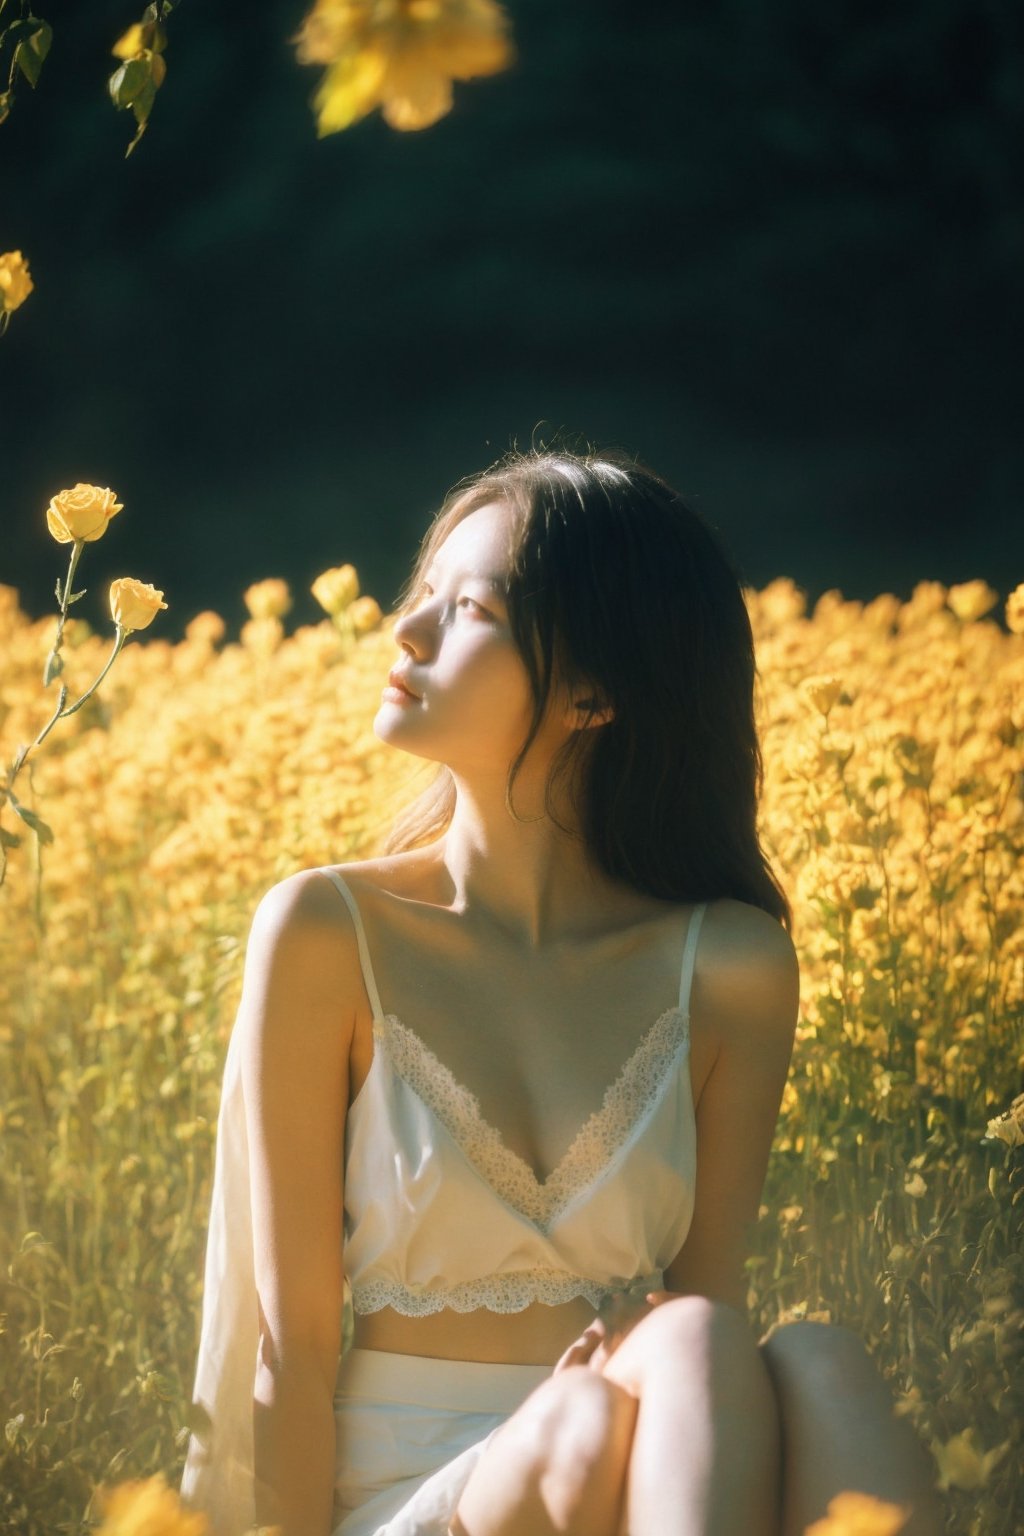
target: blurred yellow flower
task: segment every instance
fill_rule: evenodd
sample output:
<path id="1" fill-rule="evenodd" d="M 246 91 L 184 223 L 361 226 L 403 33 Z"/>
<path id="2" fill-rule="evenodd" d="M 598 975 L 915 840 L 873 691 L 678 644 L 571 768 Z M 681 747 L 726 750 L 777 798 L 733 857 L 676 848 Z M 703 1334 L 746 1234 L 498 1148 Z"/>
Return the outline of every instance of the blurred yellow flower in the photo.
<path id="1" fill-rule="evenodd" d="M 921 1198 L 927 1191 L 927 1185 L 919 1172 L 916 1172 L 904 1182 L 904 1192 L 914 1198 Z"/>
<path id="2" fill-rule="evenodd" d="M 759 616 L 771 627 L 781 626 L 804 616 L 806 612 L 806 595 L 789 577 L 781 577 L 774 580 L 757 595 L 757 607 Z"/>
<path id="3" fill-rule="evenodd" d="M 80 482 L 72 488 L 61 491 L 51 499 L 46 513 L 49 532 L 60 543 L 70 543 L 77 540 L 95 541 L 103 536 L 111 518 L 123 508 L 112 490 Z"/>
<path id="4" fill-rule="evenodd" d="M 452 80 L 499 73 L 513 61 L 513 49 L 507 34 L 507 17 L 496 0 L 316 0 L 296 39 L 298 62 L 328 65 L 314 98 L 319 136 L 344 129 L 379 106 L 388 125 L 402 131 L 429 127 L 452 108 Z"/>
<path id="5" fill-rule="evenodd" d="M 1024 583 L 1018 585 L 1010 595 L 1006 603 L 1005 614 L 1007 625 L 1011 632 L 1024 635 Z"/>
<path id="6" fill-rule="evenodd" d="M 978 579 L 950 587 L 947 596 L 948 605 L 957 616 L 966 623 L 977 620 L 990 611 L 998 600 L 998 594 L 982 580 Z"/>
<path id="7" fill-rule="evenodd" d="M 357 573 L 353 565 L 345 564 L 325 571 L 312 583 L 310 591 L 324 610 L 333 616 L 347 608 L 359 595 L 359 585 Z"/>
<path id="8" fill-rule="evenodd" d="M 352 603 L 350 610 L 350 617 L 353 629 L 356 634 L 368 633 L 378 627 L 381 622 L 383 615 L 378 603 L 372 596 L 362 596 Z"/>
<path id="9" fill-rule="evenodd" d="M 942 1445 L 933 1447 L 940 1474 L 937 1485 L 939 1489 L 945 1490 L 952 1486 L 968 1490 L 976 1489 L 985 1485 L 993 1469 L 1008 1449 L 1008 1442 L 982 1453 L 974 1446 L 974 1431 L 969 1427 Z"/>
<path id="10" fill-rule="evenodd" d="M 26 261 L 19 250 L 0 254 L 0 312 L 11 312 L 19 307 L 34 289 Z"/>
<path id="11" fill-rule="evenodd" d="M 275 653 L 284 641 L 284 627 L 280 619 L 273 615 L 252 618 L 241 627 L 240 640 L 243 646 L 253 654 L 266 658 Z"/>
<path id="12" fill-rule="evenodd" d="M 127 632 L 139 631 L 149 626 L 159 610 L 169 607 L 163 600 L 163 592 L 155 589 L 152 585 L 128 577 L 115 580 L 111 585 L 109 594 L 110 610 L 115 623 Z"/>
<path id="13" fill-rule="evenodd" d="M 860 1492 L 844 1491 L 829 1501 L 826 1517 L 806 1528 L 805 1536 L 895 1536 L 905 1525 L 911 1514 L 911 1506 L 899 1506 Z"/>
<path id="14" fill-rule="evenodd" d="M 834 674 L 805 678 L 801 684 L 801 690 L 817 710 L 826 716 L 836 702 L 842 690 L 842 679 Z"/>
<path id="15" fill-rule="evenodd" d="M 101 1488 L 97 1499 L 104 1518 L 95 1536 L 211 1536 L 209 1523 L 204 1513 L 187 1511 L 174 1491 L 167 1486 L 162 1475 L 158 1474 L 146 1480 L 126 1482 L 110 1490 Z"/>
<path id="16" fill-rule="evenodd" d="M 252 619 L 280 618 L 291 609 L 292 600 L 287 582 L 279 578 L 270 578 L 252 585 L 244 592 L 243 597 Z"/>
<path id="17" fill-rule="evenodd" d="M 185 628 L 185 636 L 187 640 L 215 643 L 223 639 L 226 632 L 225 620 L 213 610 L 204 610 L 195 616 Z"/>

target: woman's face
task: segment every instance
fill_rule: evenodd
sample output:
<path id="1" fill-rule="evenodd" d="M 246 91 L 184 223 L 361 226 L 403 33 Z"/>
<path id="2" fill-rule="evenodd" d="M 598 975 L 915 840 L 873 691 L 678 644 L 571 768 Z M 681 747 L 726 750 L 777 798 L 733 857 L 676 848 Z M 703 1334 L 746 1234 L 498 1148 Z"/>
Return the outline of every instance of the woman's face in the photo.
<path id="1" fill-rule="evenodd" d="M 505 596 L 509 567 L 511 511 L 504 502 L 495 502 L 469 513 L 448 533 L 425 572 L 420 590 L 412 595 L 412 607 L 396 620 L 393 635 L 402 652 L 394 668 L 415 698 L 401 698 L 388 688 L 373 722 L 376 736 L 417 756 L 443 762 L 455 771 L 491 770 L 504 776 L 528 733 L 533 707 L 528 673 L 510 631 Z M 550 719 L 531 748 L 529 763 L 549 732 Z M 568 733 L 563 726 L 555 744 Z"/>

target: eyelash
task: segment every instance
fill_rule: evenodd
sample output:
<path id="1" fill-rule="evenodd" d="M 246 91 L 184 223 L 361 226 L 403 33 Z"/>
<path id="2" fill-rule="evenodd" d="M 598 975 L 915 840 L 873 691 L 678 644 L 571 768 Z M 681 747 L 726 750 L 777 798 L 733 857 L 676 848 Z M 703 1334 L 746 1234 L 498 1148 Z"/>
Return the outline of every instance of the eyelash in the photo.
<path id="1" fill-rule="evenodd" d="M 457 601 L 468 601 L 484 615 L 490 617 L 490 613 L 478 602 L 472 598 L 462 597 Z M 423 592 L 428 592 L 432 591 L 426 582 L 422 582 L 415 596 L 416 602 Z"/>

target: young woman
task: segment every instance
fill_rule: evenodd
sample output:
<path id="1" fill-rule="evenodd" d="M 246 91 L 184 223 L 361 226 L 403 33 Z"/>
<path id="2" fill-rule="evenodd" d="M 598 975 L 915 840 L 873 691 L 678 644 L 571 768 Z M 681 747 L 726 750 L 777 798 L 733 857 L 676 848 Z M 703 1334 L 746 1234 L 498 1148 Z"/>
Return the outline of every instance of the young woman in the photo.
<path id="1" fill-rule="evenodd" d="M 398 822 L 380 858 L 293 874 L 265 894 L 255 914 L 222 1094 L 195 1398 L 213 1422 L 191 1439 L 182 1490 L 228 1536 L 259 1520 L 292 1536 L 799 1536 L 841 1489 L 859 1489 L 909 1506 L 906 1536 L 934 1536 L 940 1528 L 927 1461 L 857 1337 L 843 1328 L 791 1323 L 759 1343 L 747 1319 L 744 1267 L 793 1046 L 799 988 L 789 906 L 760 849 L 755 825 L 762 766 L 753 717 L 754 649 L 740 584 L 709 528 L 662 479 L 622 455 L 519 454 L 456 489 L 429 530 L 394 623 L 397 658 L 373 725 L 381 740 L 440 767 L 431 787 Z M 344 1285 L 351 1286 L 355 1338 L 340 1360 Z"/>

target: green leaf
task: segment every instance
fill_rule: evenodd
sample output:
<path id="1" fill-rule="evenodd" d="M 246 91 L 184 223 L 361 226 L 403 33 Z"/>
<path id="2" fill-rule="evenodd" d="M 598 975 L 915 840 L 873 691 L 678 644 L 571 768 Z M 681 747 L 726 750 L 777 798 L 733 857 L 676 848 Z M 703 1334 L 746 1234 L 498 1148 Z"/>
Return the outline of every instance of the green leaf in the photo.
<path id="1" fill-rule="evenodd" d="M 76 593 L 71 594 L 68 599 L 68 605 L 76 602 L 86 595 L 88 589 L 84 589 Z"/>
<path id="2" fill-rule="evenodd" d="M 130 155 L 138 144 L 146 129 L 150 112 L 155 99 L 156 91 L 156 86 L 151 79 L 146 89 L 132 104 L 132 110 L 136 118 L 138 128 L 132 140 L 126 150 L 126 158 Z"/>
<path id="3" fill-rule="evenodd" d="M 20 847 L 22 842 L 21 835 L 9 832 L 0 825 L 0 847 L 7 848 L 11 848 Z"/>
<path id="4" fill-rule="evenodd" d="M 33 17 L 28 17 L 12 23 L 0 33 L 0 45 L 5 44 L 16 47 L 28 40 L 42 24 L 39 18 Z"/>
<path id="5" fill-rule="evenodd" d="M 2 124 L 10 114 L 10 107 L 13 94 L 9 91 L 0 93 L 0 124 Z"/>
<path id="6" fill-rule="evenodd" d="M 55 587 L 55 597 L 59 604 L 63 601 L 62 595 L 61 584 L 60 579 L 58 577 Z"/>
<path id="7" fill-rule="evenodd" d="M 147 121 L 154 103 L 156 94 L 156 87 L 150 77 L 145 86 L 132 102 L 132 110 L 140 127 L 144 127 Z"/>
<path id="8" fill-rule="evenodd" d="M 59 652 L 51 651 L 47 659 L 43 679 L 44 687 L 48 687 L 54 678 L 60 676 L 63 671 L 63 660 Z"/>
<path id="9" fill-rule="evenodd" d="M 198 1402 L 193 1402 L 185 1408 L 185 1422 L 190 1431 L 199 1438 L 208 1439 L 212 1428 L 212 1421 L 210 1415 L 202 1404 Z"/>
<path id="10" fill-rule="evenodd" d="M 155 22 L 168 16 L 175 7 L 177 0 L 164 0 L 160 6 L 155 3 L 148 4 L 143 14 L 143 22 Z"/>
<path id="11" fill-rule="evenodd" d="M 17 63 L 33 88 L 35 87 L 52 42 L 52 30 L 48 23 L 34 18 L 27 24 L 35 29 L 18 45 L 15 56 Z"/>
<path id="12" fill-rule="evenodd" d="M 54 835 L 52 829 L 35 812 L 24 806 L 17 800 L 13 793 L 8 791 L 10 803 L 15 812 L 30 828 L 36 832 L 41 843 L 45 845 L 54 842 Z"/>
<path id="13" fill-rule="evenodd" d="M 147 59 L 133 58 L 127 60 L 110 76 L 108 87 L 111 98 L 116 107 L 125 108 L 132 104 L 145 89 L 150 82 L 150 64 Z"/>

